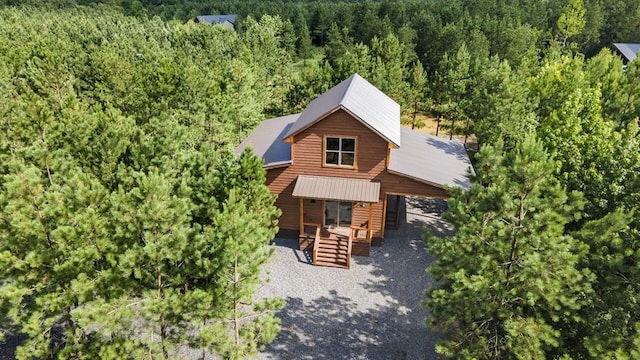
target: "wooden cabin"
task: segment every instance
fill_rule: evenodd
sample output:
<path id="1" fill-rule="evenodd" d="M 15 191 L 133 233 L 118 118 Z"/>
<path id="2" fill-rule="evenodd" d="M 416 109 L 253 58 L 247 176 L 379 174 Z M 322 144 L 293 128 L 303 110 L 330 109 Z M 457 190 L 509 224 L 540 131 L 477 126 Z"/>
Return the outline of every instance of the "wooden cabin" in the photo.
<path id="1" fill-rule="evenodd" d="M 314 264 L 349 267 L 351 255 L 368 256 L 372 242 L 384 238 L 386 221 L 397 220 L 399 206 L 390 206 L 402 195 L 441 198 L 447 197 L 447 187 L 469 188 L 467 175 L 471 165 L 463 144 L 429 135 L 403 127 L 400 123 L 400 106 L 394 101 L 357 74 L 355 74 L 312 101 L 302 113 L 266 120 L 235 150 L 239 153 L 251 145 L 256 154 L 263 157 L 268 187 L 277 197 L 276 205 L 283 211 L 278 223 L 281 230 L 293 230 L 297 233 L 301 250 L 313 250 Z"/>

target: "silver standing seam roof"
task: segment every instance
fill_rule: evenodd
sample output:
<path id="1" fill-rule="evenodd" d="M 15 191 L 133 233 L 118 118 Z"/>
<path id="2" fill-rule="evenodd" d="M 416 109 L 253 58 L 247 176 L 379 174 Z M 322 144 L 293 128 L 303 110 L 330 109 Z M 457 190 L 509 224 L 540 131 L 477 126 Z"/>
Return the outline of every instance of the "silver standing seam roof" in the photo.
<path id="1" fill-rule="evenodd" d="M 449 140 L 402 127 L 401 131 L 403 144 L 399 149 L 391 149 L 388 172 L 411 178 L 440 187 L 446 186 L 453 187 L 459 187 L 466 190 L 470 187 L 470 181 L 467 175 L 473 170 L 464 145 L 456 140 Z"/>
<path id="2" fill-rule="evenodd" d="M 469 173 L 474 172 L 463 144 L 456 140 L 450 140 L 430 135 L 401 126 L 399 120 L 399 105 L 358 75 L 355 74 L 310 103 L 302 113 L 280 117 L 263 121 L 234 151 L 239 155 L 247 146 L 251 145 L 255 154 L 263 158 L 265 169 L 291 165 L 292 161 L 291 144 L 284 140 L 311 126 L 340 107 L 344 108 L 371 129 L 398 147 L 390 150 L 390 155 L 388 172 L 439 187 L 459 187 L 466 190 L 470 187 Z M 373 185 L 367 180 L 344 178 L 318 177 L 299 175 L 294 190 L 294 196 L 333 200 L 377 202 L 381 184 Z M 368 201 L 364 199 L 366 191 L 370 191 Z M 375 190 L 378 195 L 373 199 Z M 403 146 L 399 146 L 401 137 Z"/>
<path id="3" fill-rule="evenodd" d="M 218 23 L 222 24 L 226 21 L 227 21 L 233 24 L 236 22 L 236 15 L 234 14 L 229 14 L 227 15 L 204 15 L 196 16 L 196 20 L 199 22 L 204 22 L 209 24 Z"/>
<path id="4" fill-rule="evenodd" d="M 366 126 L 383 138 L 397 147 L 400 147 L 400 106 L 394 101 L 381 91 L 356 73 L 350 77 L 329 90 L 312 101 L 299 116 L 298 120 L 291 128 L 285 136 L 285 138 L 295 135 L 304 130 L 338 109 L 342 108 L 353 115 Z"/>
<path id="5" fill-rule="evenodd" d="M 639 51 L 640 51 L 640 43 L 614 43 L 614 45 L 618 50 L 618 51 L 624 55 L 626 59 L 630 62 L 635 60 Z"/>
<path id="6" fill-rule="evenodd" d="M 308 198 L 324 200 L 334 200 L 373 203 L 378 203 L 380 196 L 380 182 L 362 179 L 330 177 L 303 175 L 298 175 L 295 185 L 292 196 L 300 198 Z"/>
<path id="7" fill-rule="evenodd" d="M 291 164 L 291 144 L 282 140 L 285 138 L 284 134 L 288 132 L 298 118 L 299 114 L 294 114 L 263 121 L 234 151 L 237 154 L 242 153 L 247 146 L 251 145 L 255 154 L 263 158 L 265 168 L 276 167 Z"/>

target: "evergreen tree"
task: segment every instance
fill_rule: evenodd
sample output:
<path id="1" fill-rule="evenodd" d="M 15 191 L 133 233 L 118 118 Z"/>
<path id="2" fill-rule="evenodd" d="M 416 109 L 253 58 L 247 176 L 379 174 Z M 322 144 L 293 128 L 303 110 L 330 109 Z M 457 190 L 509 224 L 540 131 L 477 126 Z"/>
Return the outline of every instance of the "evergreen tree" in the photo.
<path id="1" fill-rule="evenodd" d="M 458 50 L 455 56 L 450 56 L 446 53 L 442 58 L 439 65 L 439 69 L 435 72 L 434 83 L 432 86 L 434 95 L 433 110 L 436 114 L 437 127 L 436 132 L 437 136 L 441 125 L 440 124 L 443 118 L 451 120 L 450 131 L 450 140 L 455 132 L 455 125 L 457 120 L 464 119 L 466 115 L 464 113 L 467 89 L 470 78 L 471 58 L 464 43 Z"/>
<path id="2" fill-rule="evenodd" d="M 304 64 L 306 65 L 306 60 L 311 57 L 312 44 L 310 34 L 308 29 L 305 25 L 302 30 L 298 39 L 298 43 L 297 47 L 298 51 L 298 56 L 304 60 Z"/>
<path id="3" fill-rule="evenodd" d="M 476 173 L 471 177 L 472 185 L 466 193 L 456 189 L 449 203 L 449 209 L 444 217 L 453 225 L 454 235 L 442 238 L 427 234 L 426 239 L 428 250 L 437 260 L 428 270 L 434 276 L 437 286 L 429 291 L 426 304 L 431 312 L 430 325 L 442 330 L 446 339 L 435 347 L 438 352 L 448 357 L 485 359 L 494 358 L 543 359 L 562 352 L 565 324 L 577 321 L 576 315 L 592 292 L 589 282 L 592 276 L 589 270 L 577 268 L 587 249 L 585 245 L 564 233 L 565 225 L 579 213 L 581 203 L 579 193 L 567 194 L 554 178 L 555 169 L 545 152 L 541 142 L 529 134 L 512 152 L 503 152 L 501 143 L 483 147 L 478 155 Z"/>
<path id="4" fill-rule="evenodd" d="M 77 9 L 66 11 L 33 10 L 39 20 L 25 16 L 28 10 L 0 9 L 0 184 L 0 307 L 3 331 L 27 336 L 15 354 L 18 359 L 49 358 L 174 358 L 176 347 L 190 346 L 231 357 L 243 357 L 274 338 L 278 328 L 272 311 L 282 305 L 278 299 L 251 301 L 254 289 L 262 280 L 258 273 L 273 251 L 267 242 L 275 236 L 278 211 L 267 188 L 261 160 L 247 152 L 236 159 L 223 148 L 235 144 L 264 114 L 273 84 L 257 59 L 286 68 L 287 58 L 278 34 L 280 22 L 269 17 L 242 37 L 222 29 L 190 23 L 169 25 L 157 20 L 135 19 L 105 10 Z M 238 338 L 229 333 L 232 308 L 249 316 L 235 321 Z M 261 46 L 269 53 L 249 52 Z M 229 276 L 237 282 L 229 287 Z"/>
<path id="5" fill-rule="evenodd" d="M 412 129 L 425 127 L 424 123 L 418 116 L 418 114 L 422 114 L 426 107 L 428 87 L 427 86 L 428 81 L 427 76 L 420 62 L 417 62 L 412 68 L 411 75 L 405 96 L 408 105 L 410 105 L 404 109 L 408 108 L 410 112 L 409 117 L 403 117 L 402 120 L 403 124 L 410 125 Z"/>

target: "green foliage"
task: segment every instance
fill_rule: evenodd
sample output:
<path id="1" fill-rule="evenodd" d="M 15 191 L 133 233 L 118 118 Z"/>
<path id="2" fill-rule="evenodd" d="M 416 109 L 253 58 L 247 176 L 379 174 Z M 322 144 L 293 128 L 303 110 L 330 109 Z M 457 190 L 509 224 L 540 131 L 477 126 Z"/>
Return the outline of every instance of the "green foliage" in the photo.
<path id="1" fill-rule="evenodd" d="M 451 56 L 446 52 L 439 63 L 439 70 L 435 72 L 434 81 L 432 88 L 433 98 L 432 109 L 436 116 L 438 124 L 439 129 L 442 118 L 452 121 L 449 127 L 451 140 L 456 128 L 456 121 L 467 119 L 466 109 L 468 100 L 468 86 L 471 79 L 471 58 L 464 41 L 455 54 Z"/>
<path id="2" fill-rule="evenodd" d="M 581 320 L 576 316 L 592 293 L 589 282 L 593 277 L 588 269 L 579 270 L 578 263 L 588 249 L 582 242 L 563 234 L 564 227 L 579 212 L 582 202 L 578 193 L 567 194 L 554 178 L 555 167 L 546 154 L 541 142 L 529 134 L 512 152 L 504 153 L 500 142 L 495 146 L 484 146 L 478 155 L 476 175 L 472 176 L 472 185 L 468 192 L 454 191 L 445 217 L 453 225 L 455 233 L 445 239 L 427 234 L 426 239 L 429 252 L 437 258 L 429 270 L 439 284 L 429 292 L 427 304 L 431 310 L 431 325 L 442 330 L 447 338 L 435 348 L 439 353 L 454 358 L 516 358 L 520 359 L 547 358 L 561 349 L 566 335 L 563 330 L 563 324 Z"/>
<path id="3" fill-rule="evenodd" d="M 569 38 L 579 35 L 585 27 L 585 9 L 583 4 L 583 0 L 568 0 L 567 4 L 560 15 L 557 22 L 558 36 L 562 46 L 566 45 Z"/>
<path id="4" fill-rule="evenodd" d="M 481 146 L 485 144 L 495 144 L 502 141 L 507 148 L 513 148 L 521 139 L 522 134 L 534 129 L 537 123 L 534 111 L 535 104 L 530 100 L 528 84 L 525 77 L 518 73 L 513 71 L 507 62 L 500 61 L 497 57 L 493 57 L 483 64 L 471 81 L 471 94 L 466 111 L 469 117 L 474 119 L 473 133 L 477 136 L 478 142 Z"/>
<path id="5" fill-rule="evenodd" d="M 405 108 L 405 112 L 410 112 L 408 116 L 401 119 L 404 125 L 410 125 L 412 129 L 425 127 L 424 123 L 417 115 L 424 112 L 428 106 L 427 101 L 428 81 L 427 76 L 420 62 L 417 62 L 410 71 L 409 83 L 407 87 L 406 96 L 406 100 L 410 107 Z"/>
<path id="6" fill-rule="evenodd" d="M 104 10 L 49 11 L 4 9 L 0 11 L 0 98 L 0 212 L 0 255 L 2 330 L 27 336 L 15 354 L 17 358 L 174 358 L 178 347 L 191 346 L 205 354 L 210 352 L 241 359 L 275 338 L 279 323 L 272 313 L 283 305 L 280 299 L 253 300 L 254 289 L 261 283 L 260 270 L 272 253 L 269 243 L 277 231 L 275 200 L 266 186 L 262 161 L 248 151 L 236 158 L 225 149 L 235 145 L 263 117 L 272 100 L 272 78 L 258 62 L 287 64 L 280 21 L 266 17 L 241 36 L 220 28 L 193 24 L 168 25 L 158 20 L 138 20 Z M 260 47 L 272 53 L 252 51 Z"/>

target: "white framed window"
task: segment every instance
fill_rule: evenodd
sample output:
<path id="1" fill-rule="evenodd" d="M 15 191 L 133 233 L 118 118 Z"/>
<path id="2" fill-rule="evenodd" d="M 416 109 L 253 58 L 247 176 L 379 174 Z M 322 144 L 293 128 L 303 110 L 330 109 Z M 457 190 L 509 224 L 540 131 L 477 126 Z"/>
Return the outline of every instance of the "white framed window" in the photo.
<path id="1" fill-rule="evenodd" d="M 324 165 L 330 166 L 355 167 L 356 145 L 356 138 L 352 137 L 340 137 L 326 136 L 324 139 L 324 148 L 325 152 L 324 157 Z"/>

